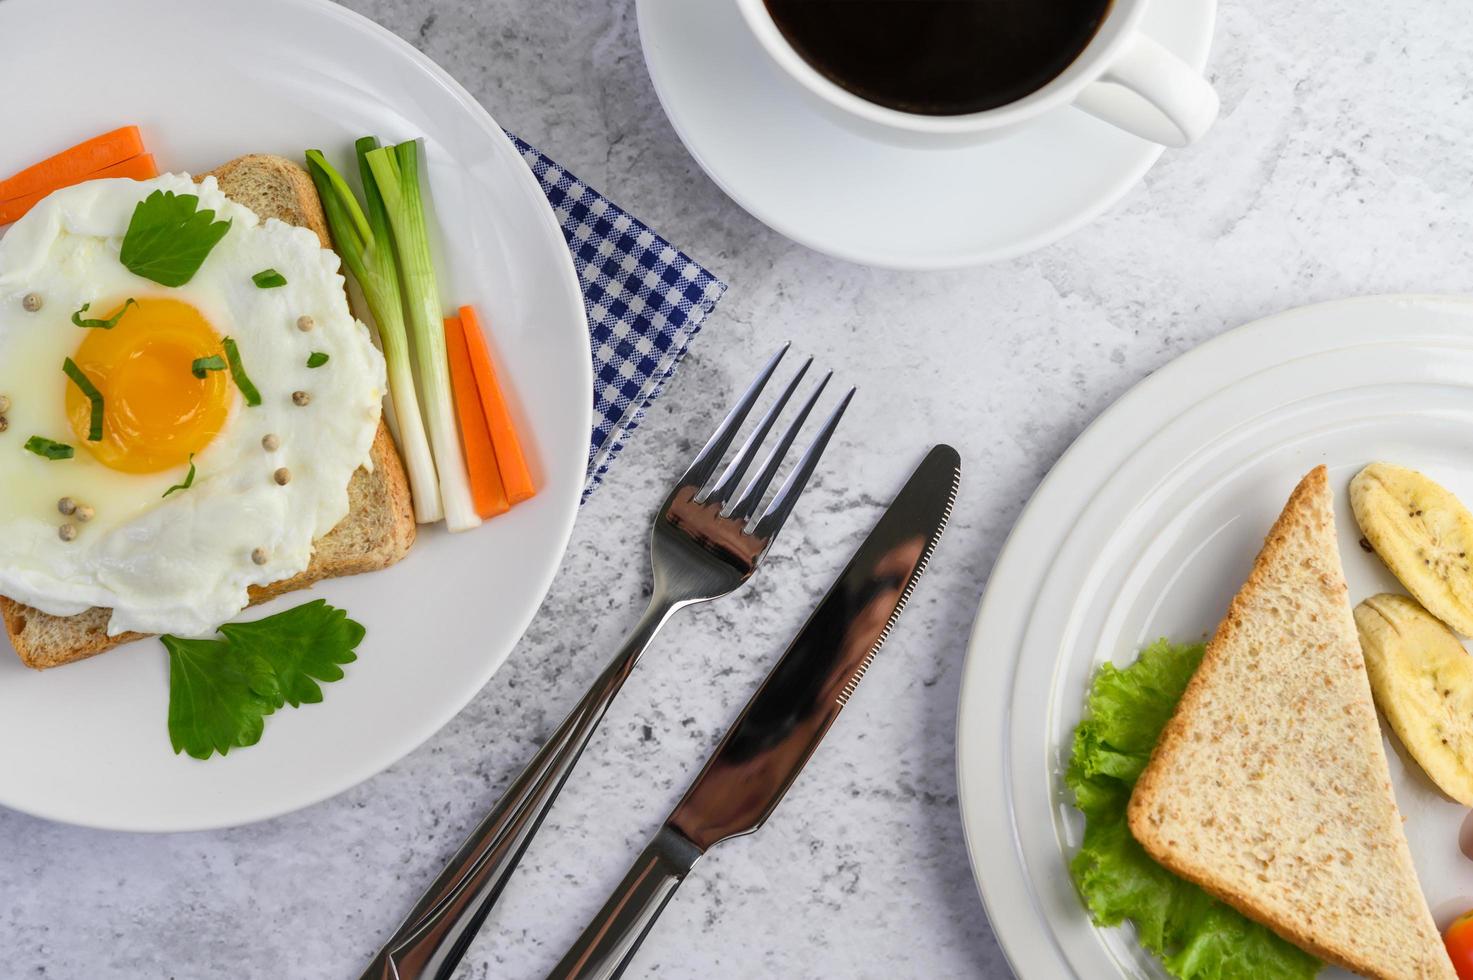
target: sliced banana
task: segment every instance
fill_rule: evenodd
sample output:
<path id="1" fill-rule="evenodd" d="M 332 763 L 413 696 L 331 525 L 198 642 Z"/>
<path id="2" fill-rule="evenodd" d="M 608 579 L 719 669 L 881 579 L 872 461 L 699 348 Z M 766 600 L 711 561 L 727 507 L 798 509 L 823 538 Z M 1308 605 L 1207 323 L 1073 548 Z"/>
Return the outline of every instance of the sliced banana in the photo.
<path id="1" fill-rule="evenodd" d="M 1410 754 L 1439 788 L 1465 806 L 1473 806 L 1473 659 L 1450 630 L 1410 597 L 1383 593 L 1365 600 L 1353 610 L 1375 701 Z"/>
<path id="2" fill-rule="evenodd" d="M 1452 493 L 1417 471 L 1379 462 L 1367 466 L 1350 483 L 1350 502 L 1363 535 L 1397 579 L 1430 612 L 1464 636 L 1473 636 L 1473 516 Z"/>

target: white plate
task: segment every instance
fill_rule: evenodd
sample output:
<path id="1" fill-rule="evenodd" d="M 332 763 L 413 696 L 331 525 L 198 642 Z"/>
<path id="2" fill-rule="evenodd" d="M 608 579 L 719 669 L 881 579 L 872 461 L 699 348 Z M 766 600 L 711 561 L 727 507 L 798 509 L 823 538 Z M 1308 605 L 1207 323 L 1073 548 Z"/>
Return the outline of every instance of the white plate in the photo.
<path id="1" fill-rule="evenodd" d="M 1126 193 L 1159 157 L 1162 147 L 1130 136 L 1069 106 L 1049 114 L 1016 133 L 973 147 L 954 149 L 908 149 L 871 140 L 829 119 L 795 94 L 792 84 L 778 74 L 743 23 L 734 0 L 638 0 L 638 20 L 642 45 L 651 80 L 677 134 L 700 166 L 735 201 L 767 226 L 810 248 L 850 261 L 901 269 L 952 268 L 1002 260 L 1043 247 L 1092 220 Z M 1217 0 L 1165 0 L 1149 7 L 1142 28 L 1199 70 L 1206 63 Z"/>
<path id="2" fill-rule="evenodd" d="M 370 132 L 391 140 L 426 136 L 429 184 L 442 225 L 437 262 L 447 306 L 470 302 L 482 310 L 530 445 L 541 492 L 532 501 L 472 532 L 451 536 L 438 529 L 424 532 L 407 559 L 390 570 L 329 583 L 246 614 L 250 618 L 291 606 L 309 595 L 323 596 L 366 625 L 367 636 L 344 680 L 328 687 L 324 703 L 274 714 L 259 745 L 205 763 L 172 754 L 166 732 L 167 662 L 157 641 L 142 641 L 86 662 L 39 674 L 26 670 L 0 638 L 0 804 L 53 819 L 107 828 L 156 831 L 213 828 L 264 819 L 323 799 L 367 778 L 412 750 L 459 711 L 501 664 L 538 608 L 566 547 L 583 481 L 591 413 L 591 357 L 582 297 L 561 232 L 535 180 L 501 130 L 465 90 L 410 46 L 356 14 L 320 0 L 256 0 L 248 5 L 169 0 L 6 1 L 0 4 L 0 90 L 25 96 L 0 100 L 0 173 L 8 172 L 97 132 L 135 122 L 163 169 L 201 172 L 245 152 L 275 152 L 298 160 L 308 146 L 349 161 L 352 139 Z"/>
<path id="3" fill-rule="evenodd" d="M 1128 663 L 1141 646 L 1161 636 L 1190 642 L 1211 633 L 1245 577 L 1269 527 L 1301 475 L 1323 462 L 1336 489 L 1340 547 L 1353 601 L 1380 591 L 1403 591 L 1375 557 L 1362 551 L 1345 490 L 1352 475 L 1378 458 L 1423 470 L 1466 500 L 1473 500 L 1473 300 L 1388 296 L 1305 307 L 1250 324 L 1203 345 L 1138 385 L 1101 416 L 1057 463 L 1024 512 L 997 562 L 974 629 L 962 684 L 958 728 L 958 778 L 967 844 L 992 925 L 1021 978 L 1165 976 L 1125 931 L 1092 928 L 1066 871 L 1083 829 L 1061 779 L 1089 680 L 1100 662 Z M 1473 865 L 1460 854 L 1460 832 L 1467 810 L 1442 798 L 1388 738 L 1393 781 L 1424 888 L 1440 927 L 1473 904 Z"/>

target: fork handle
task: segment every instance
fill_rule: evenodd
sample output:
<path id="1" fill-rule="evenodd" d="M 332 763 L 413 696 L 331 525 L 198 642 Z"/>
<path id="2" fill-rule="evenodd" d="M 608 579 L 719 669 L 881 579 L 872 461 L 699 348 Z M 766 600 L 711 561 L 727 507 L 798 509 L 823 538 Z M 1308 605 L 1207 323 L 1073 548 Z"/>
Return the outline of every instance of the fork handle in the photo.
<path id="1" fill-rule="evenodd" d="M 361 980 L 448 980 L 479 930 L 613 700 L 654 635 L 679 605 L 657 594 L 617 654 L 488 815 L 480 823 L 364 973 Z"/>
<path id="2" fill-rule="evenodd" d="M 697 846 L 667 824 L 660 829 L 604 905 L 573 946 L 548 976 L 547 980 L 618 980 L 624 973 L 644 939 L 702 852 Z"/>

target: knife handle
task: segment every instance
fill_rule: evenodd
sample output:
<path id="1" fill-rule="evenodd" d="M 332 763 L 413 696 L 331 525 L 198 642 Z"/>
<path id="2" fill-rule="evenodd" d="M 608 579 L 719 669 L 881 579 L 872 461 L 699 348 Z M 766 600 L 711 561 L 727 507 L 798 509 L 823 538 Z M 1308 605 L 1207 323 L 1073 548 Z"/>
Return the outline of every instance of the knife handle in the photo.
<path id="1" fill-rule="evenodd" d="M 474 831 L 363 974 L 360 980 L 448 980 L 489 914 L 604 715 L 641 654 L 671 613 L 684 604 L 658 592 L 625 643 L 581 700 Z"/>
<path id="2" fill-rule="evenodd" d="M 548 980 L 616 980 L 621 977 L 647 934 L 702 851 L 669 825 L 662 827 L 570 950 L 548 976 Z"/>

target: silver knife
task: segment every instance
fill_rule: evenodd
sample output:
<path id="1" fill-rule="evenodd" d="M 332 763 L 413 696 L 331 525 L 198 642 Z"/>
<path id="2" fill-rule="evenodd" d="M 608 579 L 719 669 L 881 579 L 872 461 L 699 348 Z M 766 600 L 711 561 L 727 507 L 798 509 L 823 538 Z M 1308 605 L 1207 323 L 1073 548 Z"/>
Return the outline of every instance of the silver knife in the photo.
<path id="1" fill-rule="evenodd" d="M 889 633 L 925 569 L 952 510 L 960 480 L 960 457 L 951 446 L 939 445 L 928 453 L 752 698 L 685 795 L 578 941 L 549 975 L 549 980 L 586 980 L 621 977 L 640 944 L 695 862 L 714 844 L 758 830 L 775 809 L 857 687 Z"/>

